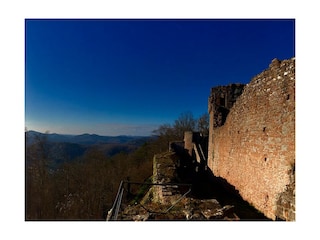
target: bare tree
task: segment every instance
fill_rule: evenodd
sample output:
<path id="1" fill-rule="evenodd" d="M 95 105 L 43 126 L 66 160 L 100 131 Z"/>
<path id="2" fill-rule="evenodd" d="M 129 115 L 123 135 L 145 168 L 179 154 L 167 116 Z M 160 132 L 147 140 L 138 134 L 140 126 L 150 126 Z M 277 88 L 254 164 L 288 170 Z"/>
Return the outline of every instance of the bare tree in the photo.
<path id="1" fill-rule="evenodd" d="M 194 131 L 196 126 L 196 121 L 191 112 L 183 112 L 185 113 L 181 113 L 178 119 L 174 121 L 174 126 L 173 126 L 176 137 L 178 137 L 178 139 L 183 139 L 184 133 L 186 131 Z"/>
<path id="2" fill-rule="evenodd" d="M 198 127 L 197 125 L 198 130 L 202 135 L 207 136 L 208 136 L 209 132 L 209 115 L 206 113 L 204 113 L 204 114 L 200 116 L 197 122 Z"/>

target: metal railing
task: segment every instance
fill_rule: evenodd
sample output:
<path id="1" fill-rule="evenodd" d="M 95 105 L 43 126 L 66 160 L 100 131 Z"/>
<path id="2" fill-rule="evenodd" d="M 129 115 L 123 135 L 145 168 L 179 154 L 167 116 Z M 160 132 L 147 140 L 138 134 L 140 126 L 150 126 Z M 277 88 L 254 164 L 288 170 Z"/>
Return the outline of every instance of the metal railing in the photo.
<path id="1" fill-rule="evenodd" d="M 141 182 L 121 181 L 118 190 L 115 200 L 112 207 L 108 212 L 106 221 L 114 221 L 118 219 L 118 217 L 122 201 L 123 195 L 125 188 L 124 189 L 124 184 L 136 184 L 141 185 L 158 186 L 173 187 L 184 186 L 188 186 L 189 188 L 187 192 L 186 192 L 178 199 L 167 209 L 164 211 L 158 212 L 152 211 L 148 209 L 139 202 L 139 206 L 140 205 L 146 210 L 150 213 L 157 214 L 163 214 L 167 213 L 180 201 L 189 193 L 191 192 L 191 190 L 192 184 L 178 183 L 155 183 Z"/>

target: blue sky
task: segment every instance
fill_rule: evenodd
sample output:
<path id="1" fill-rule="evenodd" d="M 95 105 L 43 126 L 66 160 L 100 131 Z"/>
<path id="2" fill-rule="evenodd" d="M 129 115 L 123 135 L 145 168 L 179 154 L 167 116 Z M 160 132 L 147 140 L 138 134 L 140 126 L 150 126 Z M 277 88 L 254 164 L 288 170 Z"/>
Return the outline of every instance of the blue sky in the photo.
<path id="1" fill-rule="evenodd" d="M 296 55 L 297 72 L 296 87 L 296 123 L 297 167 L 299 171 L 297 182 L 300 196 L 297 200 L 299 204 L 299 219 L 316 220 L 305 203 L 312 197 L 317 198 L 317 192 L 313 191 L 314 176 L 317 176 L 317 167 L 310 168 L 306 161 L 312 161 L 312 166 L 316 166 L 319 161 L 314 161 L 317 154 L 318 143 L 315 139 L 319 136 L 317 127 L 320 120 L 314 109 L 318 108 L 318 82 L 314 76 L 318 76 L 319 52 L 318 10 L 316 2 L 282 1 L 275 0 L 261 1 L 238 1 L 234 0 L 224 1 L 183 1 L 154 1 L 140 0 L 102 1 L 98 0 L 86 1 L 68 1 L 62 0 L 36 1 L 2 1 L 0 10 L 2 14 L 0 46 L 1 50 L 0 58 L 2 68 L 0 72 L 2 95 L 1 108 L 4 113 L 2 118 L 3 148 L 2 155 L 6 166 L 1 176 L 6 183 L 8 179 L 16 179 L 9 184 L 2 184 L 2 189 L 12 195 L 12 189 L 21 190 L 13 192 L 14 197 L 7 198 L 7 205 L 15 207 L 4 209 L 4 215 L 13 222 L 17 215 L 25 212 L 19 199 L 23 199 L 24 185 L 24 158 L 24 125 L 31 129 L 55 132 L 92 132 L 107 133 L 107 129 L 131 129 L 135 128 L 132 122 L 126 123 L 126 118 L 122 119 L 122 127 L 117 119 L 113 119 L 113 125 L 110 126 L 110 119 L 101 119 L 101 129 L 94 120 L 88 125 L 77 122 L 85 116 L 79 113 L 81 118 L 70 117 L 62 104 L 55 107 L 56 98 L 50 100 L 51 96 L 38 83 L 41 76 L 35 77 L 41 65 L 50 66 L 46 56 L 39 56 L 44 50 L 42 45 L 29 46 L 29 51 L 34 52 L 33 60 L 24 57 L 24 48 L 28 48 L 24 41 L 25 22 L 25 18 L 187 18 L 296 18 L 296 53 L 293 49 L 293 23 L 283 24 L 274 23 L 270 26 L 234 27 L 230 29 L 227 44 L 223 44 L 223 35 L 216 34 L 211 40 L 211 57 L 216 59 L 215 64 L 208 62 L 207 73 L 209 79 L 201 89 L 192 86 L 198 94 L 193 99 L 201 103 L 196 105 L 199 112 L 206 111 L 209 88 L 215 85 L 223 75 L 228 82 L 247 81 L 263 69 L 267 68 L 272 58 L 276 57 L 280 59 L 290 58 L 292 54 Z M 77 225 L 70 232 L 70 224 L 56 233 L 45 227 L 34 229 L 28 225 L 22 224 L 24 235 L 29 234 L 39 240 L 50 230 L 52 238 L 60 237 L 61 233 L 74 237 L 75 233 L 81 239 L 95 232 L 101 235 L 106 231 L 105 227 L 98 229 L 94 226 L 81 228 Z M 276 229 L 263 233 L 267 236 L 277 234 L 296 236 L 305 231 L 305 227 L 316 229 L 312 224 L 305 225 L 300 222 L 287 232 Z M 189 238 L 201 236 L 205 237 L 211 233 L 204 228 L 199 231 L 190 231 L 183 236 Z M 234 237 L 241 235 L 247 236 L 247 229 L 241 225 L 238 229 L 235 225 Z M 40 38 L 35 35 L 46 35 L 50 30 L 48 26 L 47 31 L 41 30 L 34 32 L 34 39 Z M 235 36 L 245 35 L 247 44 L 243 43 L 241 38 L 229 38 L 232 31 Z M 50 108 L 59 108 L 63 116 L 61 120 L 55 111 L 49 112 Z M 16 224 L 5 228 L 11 233 L 17 233 Z M 214 31 L 229 33 L 227 28 L 221 26 Z M 53 85 L 48 74 L 42 83 L 48 82 L 48 86 Z M 217 46 L 213 45 L 219 38 L 223 45 Z M 21 137 L 20 145 L 17 150 L 17 136 Z M 265 230 L 263 223 L 256 232 Z M 108 231 L 122 230 L 113 226 Z M 186 108 L 177 110 L 175 117 Z M 161 108 L 160 113 L 169 113 Z M 51 51 L 51 57 L 58 53 Z M 61 35 L 66 34 L 61 27 Z M 25 69 L 30 77 L 25 77 Z M 229 64 L 233 66 L 224 71 Z M 145 127 L 137 122 L 136 126 Z M 55 75 L 51 69 L 50 76 Z M 230 41 L 234 50 L 230 49 Z M 194 114 L 197 110 L 192 107 Z M 237 45 L 245 48 L 236 48 Z M 8 172 L 7 169 L 16 169 Z M 172 122 L 169 118 L 166 122 Z"/>
<path id="2" fill-rule="evenodd" d="M 182 112 L 191 111 L 196 118 L 207 111 L 207 101 L 211 87 L 233 83 L 247 83 L 257 74 L 266 69 L 273 58 L 286 59 L 295 56 L 295 21 L 291 20 L 231 20 L 219 19 L 196 20 L 186 19 L 122 20 L 116 19 L 82 20 L 26 19 L 25 24 L 25 125 L 30 130 L 75 134 L 90 133 L 105 135 L 148 135 L 161 124 L 172 123 Z"/>

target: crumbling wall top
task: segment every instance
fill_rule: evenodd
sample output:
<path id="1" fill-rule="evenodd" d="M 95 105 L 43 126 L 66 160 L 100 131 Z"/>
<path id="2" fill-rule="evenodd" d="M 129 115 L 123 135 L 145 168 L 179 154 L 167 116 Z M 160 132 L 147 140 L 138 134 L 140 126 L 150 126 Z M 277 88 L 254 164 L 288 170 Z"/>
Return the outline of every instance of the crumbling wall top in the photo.
<path id="1" fill-rule="evenodd" d="M 214 121 L 213 123 L 214 127 L 218 127 L 223 125 L 229 112 L 236 100 L 242 93 L 245 86 L 245 84 L 235 83 L 237 84 L 232 84 L 225 86 L 220 86 L 212 88 L 211 89 L 211 93 L 208 102 L 208 111 L 209 113 L 214 115 Z"/>

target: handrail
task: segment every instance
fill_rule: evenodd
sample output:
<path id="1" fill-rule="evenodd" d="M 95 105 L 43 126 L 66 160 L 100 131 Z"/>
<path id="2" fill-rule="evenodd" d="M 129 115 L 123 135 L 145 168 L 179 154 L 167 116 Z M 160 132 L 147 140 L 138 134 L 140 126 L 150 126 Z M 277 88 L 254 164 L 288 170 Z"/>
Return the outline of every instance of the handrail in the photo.
<path id="1" fill-rule="evenodd" d="M 206 158 L 203 151 L 201 144 L 199 144 L 199 146 L 202 156 L 203 160 L 206 160 Z"/>
<path id="2" fill-rule="evenodd" d="M 139 182 L 123 181 L 123 179 L 120 183 L 116 197 L 112 207 L 108 212 L 107 219 L 105 220 L 109 221 L 113 220 L 117 220 L 117 219 L 121 205 L 124 189 L 123 185 L 126 183 L 129 184 L 147 185 L 154 186 L 189 186 L 189 190 L 184 194 L 169 207 L 166 211 L 162 212 L 152 212 L 144 207 L 140 202 L 139 204 L 150 213 L 157 213 L 162 214 L 166 213 L 172 209 L 179 201 L 189 193 L 191 192 L 191 190 L 192 184 L 180 183 L 157 183 Z"/>
<path id="3" fill-rule="evenodd" d="M 108 212 L 107 219 L 107 221 L 112 220 L 117 220 L 115 219 L 117 218 L 113 219 L 114 217 L 114 215 L 113 215 L 116 205 L 118 204 L 119 198 L 120 193 L 123 187 L 123 181 L 120 182 L 120 183 L 116 197 L 112 207 Z"/>
<path id="4" fill-rule="evenodd" d="M 197 159 L 199 156 L 199 161 L 200 163 L 205 162 L 206 162 L 206 158 L 203 151 L 201 144 L 197 143 L 194 143 L 193 146 L 194 152 L 195 150 L 197 157 L 198 155 Z M 197 160 L 198 162 L 198 159 Z"/>
<path id="5" fill-rule="evenodd" d="M 117 219 L 121 204 L 122 200 L 123 192 L 124 192 L 124 188 L 122 188 L 118 199 L 116 207 L 114 216 L 115 220 Z"/>
<path id="6" fill-rule="evenodd" d="M 166 213 L 170 211 L 177 203 L 189 193 L 191 192 L 191 187 L 189 190 L 178 199 L 172 204 L 172 206 L 167 209 L 164 213 Z"/>

